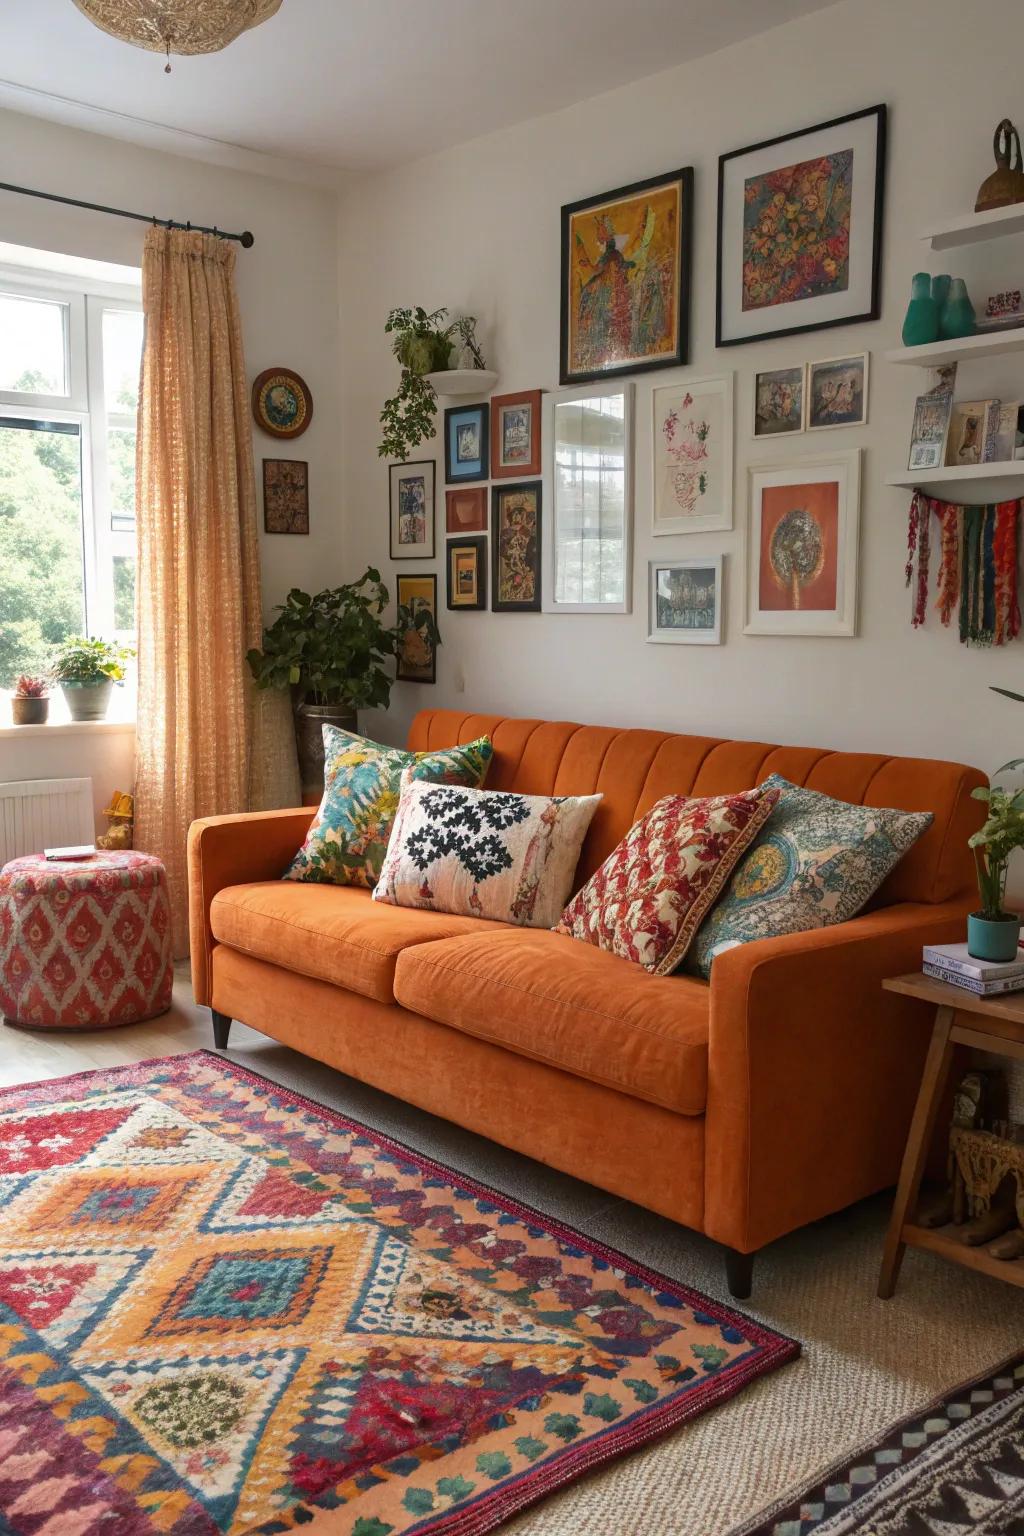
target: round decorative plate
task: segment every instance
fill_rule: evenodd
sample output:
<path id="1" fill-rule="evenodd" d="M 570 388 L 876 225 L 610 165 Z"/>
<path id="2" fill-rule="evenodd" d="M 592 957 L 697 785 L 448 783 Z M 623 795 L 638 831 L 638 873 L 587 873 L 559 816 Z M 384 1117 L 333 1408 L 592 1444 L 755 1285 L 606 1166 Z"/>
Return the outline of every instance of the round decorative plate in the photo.
<path id="1" fill-rule="evenodd" d="M 262 430 L 275 437 L 292 439 L 301 435 L 309 425 L 313 412 L 313 401 L 310 391 L 300 376 L 288 369 L 278 367 L 265 370 L 255 379 L 252 389 L 252 407 L 255 420 Z"/>

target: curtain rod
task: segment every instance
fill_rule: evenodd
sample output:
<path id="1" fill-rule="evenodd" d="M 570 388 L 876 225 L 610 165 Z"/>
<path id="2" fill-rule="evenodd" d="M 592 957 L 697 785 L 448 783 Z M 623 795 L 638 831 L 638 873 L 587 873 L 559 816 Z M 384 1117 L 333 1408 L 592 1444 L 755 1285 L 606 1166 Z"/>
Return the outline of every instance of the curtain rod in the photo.
<path id="1" fill-rule="evenodd" d="M 244 249 L 252 248 L 255 236 L 248 230 L 238 233 L 225 232 L 213 227 L 194 225 L 170 219 L 159 219 L 155 216 L 142 214 L 16 185 L 0 182 L 0 190 L 34 197 L 76 207 L 173 229 L 181 229 L 219 236 L 224 239 L 238 242 Z"/>

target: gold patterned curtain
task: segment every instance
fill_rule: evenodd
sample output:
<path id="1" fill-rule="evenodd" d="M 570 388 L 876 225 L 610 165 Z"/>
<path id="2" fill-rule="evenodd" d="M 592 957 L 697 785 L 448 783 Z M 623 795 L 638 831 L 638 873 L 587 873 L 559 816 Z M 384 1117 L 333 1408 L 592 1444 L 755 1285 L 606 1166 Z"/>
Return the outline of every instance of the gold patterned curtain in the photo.
<path id="1" fill-rule="evenodd" d="M 169 873 L 176 957 L 187 953 L 186 837 L 189 825 L 197 817 L 300 802 L 298 777 L 286 695 L 272 691 L 256 695 L 244 658 L 261 634 L 261 600 L 252 445 L 233 246 L 215 236 L 153 227 L 146 235 L 143 264 L 144 341 L 136 475 L 138 547 L 137 594 L 139 693 L 138 701 L 135 846 L 162 857 Z"/>

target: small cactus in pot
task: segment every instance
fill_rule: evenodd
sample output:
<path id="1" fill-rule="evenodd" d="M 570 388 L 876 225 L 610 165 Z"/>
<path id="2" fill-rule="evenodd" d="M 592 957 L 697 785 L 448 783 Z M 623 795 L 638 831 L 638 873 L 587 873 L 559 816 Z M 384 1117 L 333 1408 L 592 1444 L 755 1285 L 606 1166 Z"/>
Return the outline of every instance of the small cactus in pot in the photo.
<path id="1" fill-rule="evenodd" d="M 12 720 L 15 725 L 45 724 L 48 718 L 49 700 L 49 683 L 45 678 L 22 675 L 16 680 L 12 700 Z"/>

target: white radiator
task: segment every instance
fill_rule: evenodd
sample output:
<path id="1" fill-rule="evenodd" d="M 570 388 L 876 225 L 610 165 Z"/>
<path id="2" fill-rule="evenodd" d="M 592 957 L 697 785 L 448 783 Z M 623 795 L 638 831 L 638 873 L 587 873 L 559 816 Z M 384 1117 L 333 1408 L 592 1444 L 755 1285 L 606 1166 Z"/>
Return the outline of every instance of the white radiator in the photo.
<path id="1" fill-rule="evenodd" d="M 42 852 L 43 848 L 92 843 L 95 835 L 92 779 L 76 778 L 0 783 L 0 864 L 27 853 Z"/>

